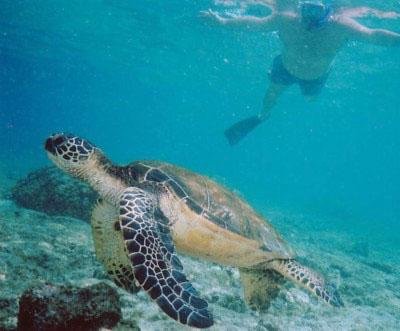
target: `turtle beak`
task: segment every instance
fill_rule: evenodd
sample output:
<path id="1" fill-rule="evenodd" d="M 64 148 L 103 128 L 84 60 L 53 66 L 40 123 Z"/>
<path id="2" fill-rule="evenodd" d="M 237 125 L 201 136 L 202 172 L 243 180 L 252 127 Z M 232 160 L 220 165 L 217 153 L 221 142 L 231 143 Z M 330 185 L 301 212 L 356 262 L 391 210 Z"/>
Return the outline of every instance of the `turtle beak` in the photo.
<path id="1" fill-rule="evenodd" d="M 55 154 L 55 149 L 54 144 L 52 138 L 48 138 L 45 142 L 45 150 L 53 154 Z"/>
<path id="2" fill-rule="evenodd" d="M 57 134 L 48 138 L 45 142 L 45 150 L 54 155 L 56 154 L 56 147 L 63 143 L 67 139 L 63 136 L 65 135 Z"/>
<path id="3" fill-rule="evenodd" d="M 54 155 L 56 154 L 56 151 L 53 140 L 52 138 L 48 138 L 45 143 L 45 150 L 50 153 Z"/>

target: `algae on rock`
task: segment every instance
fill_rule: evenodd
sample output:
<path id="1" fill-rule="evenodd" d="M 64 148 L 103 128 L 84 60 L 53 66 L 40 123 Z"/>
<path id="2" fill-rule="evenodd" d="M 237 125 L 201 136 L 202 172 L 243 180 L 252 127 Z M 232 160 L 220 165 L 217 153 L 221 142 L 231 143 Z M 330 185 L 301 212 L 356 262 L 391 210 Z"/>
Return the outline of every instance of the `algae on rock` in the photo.
<path id="1" fill-rule="evenodd" d="M 86 184 L 69 176 L 55 167 L 47 167 L 30 173 L 24 178 L 19 180 L 12 189 L 11 196 L 14 201 L 20 206 L 26 208 L 44 212 L 49 215 L 57 215 L 68 216 L 84 220 L 89 222 L 92 209 L 98 195 Z"/>

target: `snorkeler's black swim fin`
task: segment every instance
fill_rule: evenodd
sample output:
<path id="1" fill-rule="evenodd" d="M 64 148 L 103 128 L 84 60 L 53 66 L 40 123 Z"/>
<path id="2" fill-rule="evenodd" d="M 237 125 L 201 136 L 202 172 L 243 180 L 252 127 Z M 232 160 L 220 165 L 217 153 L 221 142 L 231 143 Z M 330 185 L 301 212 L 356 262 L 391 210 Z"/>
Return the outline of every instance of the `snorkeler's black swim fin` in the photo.
<path id="1" fill-rule="evenodd" d="M 234 124 L 225 131 L 224 133 L 228 141 L 231 146 L 235 145 L 238 143 L 254 129 L 260 124 L 262 123 L 262 120 L 257 116 L 253 116 L 240 121 Z"/>

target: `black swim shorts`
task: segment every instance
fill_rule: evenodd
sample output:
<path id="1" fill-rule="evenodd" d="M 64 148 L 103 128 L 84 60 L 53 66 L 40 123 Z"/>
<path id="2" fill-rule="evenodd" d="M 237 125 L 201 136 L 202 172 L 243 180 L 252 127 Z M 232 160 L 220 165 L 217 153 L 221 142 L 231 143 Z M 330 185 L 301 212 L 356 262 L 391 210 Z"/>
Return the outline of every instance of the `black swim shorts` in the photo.
<path id="1" fill-rule="evenodd" d="M 292 85 L 297 83 L 299 85 L 303 95 L 308 96 L 315 96 L 319 94 L 324 86 L 326 81 L 328 77 L 328 73 L 317 79 L 313 80 L 305 80 L 298 78 L 290 73 L 284 66 L 282 62 L 282 57 L 283 56 L 279 55 L 274 59 L 272 68 L 269 74 L 270 79 L 273 83 L 288 86 Z"/>

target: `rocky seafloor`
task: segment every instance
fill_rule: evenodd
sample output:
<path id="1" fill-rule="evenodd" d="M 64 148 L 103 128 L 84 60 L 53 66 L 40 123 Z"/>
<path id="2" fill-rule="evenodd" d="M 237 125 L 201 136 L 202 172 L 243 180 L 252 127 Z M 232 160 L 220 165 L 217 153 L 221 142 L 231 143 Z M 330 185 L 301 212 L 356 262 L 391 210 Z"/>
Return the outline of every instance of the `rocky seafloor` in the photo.
<path id="1" fill-rule="evenodd" d="M 331 307 L 316 299 L 299 287 L 287 282 L 267 313 L 260 314 L 250 310 L 244 303 L 238 272 L 234 269 L 223 267 L 182 256 L 182 261 L 187 275 L 210 304 L 216 323 L 210 330 L 398 330 L 400 325 L 399 245 L 379 237 L 379 224 L 368 231 L 358 224 L 360 232 L 356 229 L 349 230 L 342 220 L 342 227 L 334 228 L 330 225 L 337 220 L 319 219 L 315 217 L 270 210 L 265 213 L 297 252 L 301 261 L 321 272 L 338 285 L 345 307 L 339 309 Z M 42 283 L 47 283 L 83 287 L 102 282 L 116 288 L 108 279 L 94 255 L 90 225 L 82 220 L 63 216 L 50 216 L 45 213 L 19 207 L 11 199 L 11 188 L 7 191 L 3 180 L 0 195 L 0 330 L 12 330 L 16 328 L 19 298 L 25 290 Z M 142 291 L 133 296 L 117 288 L 120 298 L 123 322 L 117 326 L 116 330 L 128 330 L 137 324 L 141 330 L 188 330 L 163 314 Z"/>

